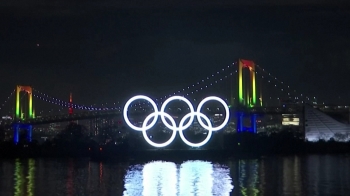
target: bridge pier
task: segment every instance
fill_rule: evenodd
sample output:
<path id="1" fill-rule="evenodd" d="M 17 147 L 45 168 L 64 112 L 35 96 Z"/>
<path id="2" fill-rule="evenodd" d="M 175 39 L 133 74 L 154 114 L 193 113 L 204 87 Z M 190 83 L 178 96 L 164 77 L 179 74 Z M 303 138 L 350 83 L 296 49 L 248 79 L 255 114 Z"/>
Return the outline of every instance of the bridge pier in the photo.
<path id="1" fill-rule="evenodd" d="M 27 125 L 27 140 L 28 142 L 32 142 L 32 125 Z"/>
<path id="2" fill-rule="evenodd" d="M 244 131 L 243 128 L 243 121 L 244 113 L 242 112 L 237 112 L 237 124 L 236 122 L 237 127 L 236 128 L 238 134 L 238 132 L 242 132 Z"/>
<path id="3" fill-rule="evenodd" d="M 27 142 L 31 142 L 32 140 L 32 125 L 30 124 L 25 124 L 15 123 L 13 126 L 13 140 L 14 144 L 18 144 L 20 137 L 19 139 L 20 133 L 20 129 L 25 129 L 27 132 L 26 136 Z"/>
<path id="4" fill-rule="evenodd" d="M 257 125 L 256 124 L 257 114 L 250 114 L 251 120 L 251 125 L 250 129 L 252 133 L 257 133 Z"/>
<path id="5" fill-rule="evenodd" d="M 245 115 L 245 113 L 243 112 L 237 112 L 236 114 L 237 118 L 236 127 L 237 133 L 247 131 L 254 133 L 257 133 L 257 126 L 256 124 L 257 114 L 250 114 L 251 126 L 249 127 L 244 127 L 244 122 L 243 122 Z"/>
<path id="6" fill-rule="evenodd" d="M 14 136 L 13 134 L 13 140 L 14 144 L 18 144 L 19 140 L 19 131 L 20 127 L 19 124 L 15 124 L 14 123 L 13 128 L 14 134 L 13 132 Z"/>

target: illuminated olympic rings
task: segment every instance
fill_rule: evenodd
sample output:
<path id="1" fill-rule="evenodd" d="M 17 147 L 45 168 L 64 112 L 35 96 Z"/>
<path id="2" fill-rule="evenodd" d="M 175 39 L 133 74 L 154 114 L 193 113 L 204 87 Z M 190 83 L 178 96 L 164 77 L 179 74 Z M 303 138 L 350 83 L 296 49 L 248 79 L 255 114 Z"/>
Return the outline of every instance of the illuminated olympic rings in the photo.
<path id="1" fill-rule="evenodd" d="M 124 107 L 123 113 L 124 119 L 128 126 L 133 129 L 137 131 L 142 131 L 143 136 L 146 141 L 151 145 L 157 147 L 164 147 L 170 144 L 174 140 L 176 136 L 176 132 L 179 131 L 180 136 L 183 142 L 190 146 L 194 147 L 198 147 L 203 145 L 207 143 L 211 137 L 213 131 L 217 131 L 223 128 L 228 123 L 229 119 L 229 109 L 226 103 L 221 98 L 213 96 L 207 97 L 200 102 L 198 106 L 196 111 L 189 100 L 181 96 L 175 96 L 171 97 L 164 101 L 164 102 L 159 112 L 155 102 L 150 98 L 146 96 L 142 95 L 138 95 L 129 99 L 126 103 Z M 150 102 L 153 108 L 154 112 L 148 115 L 143 122 L 141 127 L 136 126 L 131 123 L 128 117 L 128 108 L 132 102 L 139 99 L 142 99 Z M 201 112 L 203 105 L 208 101 L 212 101 L 212 100 L 220 102 L 223 106 L 225 110 L 225 118 L 223 122 L 220 126 L 213 127 L 209 118 Z M 172 134 L 169 140 L 163 143 L 156 143 L 150 140 L 147 135 L 146 131 L 153 127 L 156 123 L 158 119 L 158 116 L 160 116 L 163 123 L 166 127 L 172 130 Z M 193 143 L 187 140 L 184 136 L 183 131 L 189 127 L 192 123 L 196 115 L 199 124 L 205 129 L 209 131 L 204 141 L 197 143 Z M 179 100 L 184 102 L 188 105 L 190 112 L 183 117 L 180 121 L 178 128 L 176 123 L 172 116 L 165 112 L 166 105 L 173 100 Z M 185 121 L 189 118 L 189 120 L 185 125 Z M 167 118 L 170 122 L 170 125 L 166 120 Z M 206 122 L 206 124 L 203 122 L 202 117 Z M 150 124 L 149 122 L 153 118 Z"/>

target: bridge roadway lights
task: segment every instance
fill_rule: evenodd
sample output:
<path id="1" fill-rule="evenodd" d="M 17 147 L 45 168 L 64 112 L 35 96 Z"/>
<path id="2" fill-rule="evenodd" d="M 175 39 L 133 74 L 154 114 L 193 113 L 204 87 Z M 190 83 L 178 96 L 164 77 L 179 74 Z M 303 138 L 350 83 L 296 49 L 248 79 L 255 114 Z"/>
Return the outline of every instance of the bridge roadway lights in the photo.
<path id="1" fill-rule="evenodd" d="M 246 127 L 242 126 L 244 125 L 243 119 L 244 121 L 245 113 L 243 112 L 236 112 L 237 120 L 236 126 L 237 125 L 236 129 L 238 133 L 241 132 L 243 132 L 247 130 L 250 132 L 255 133 L 257 133 L 257 126 L 256 124 L 257 114 L 249 114 L 250 116 L 251 121 L 251 125 L 250 127 Z"/>
<path id="2" fill-rule="evenodd" d="M 15 123 L 13 126 L 14 133 L 13 140 L 15 144 L 18 144 L 19 140 L 19 135 L 20 129 L 25 129 L 27 131 L 27 135 L 26 138 L 28 142 L 31 142 L 32 140 L 32 125 L 30 124 L 25 124 Z"/>

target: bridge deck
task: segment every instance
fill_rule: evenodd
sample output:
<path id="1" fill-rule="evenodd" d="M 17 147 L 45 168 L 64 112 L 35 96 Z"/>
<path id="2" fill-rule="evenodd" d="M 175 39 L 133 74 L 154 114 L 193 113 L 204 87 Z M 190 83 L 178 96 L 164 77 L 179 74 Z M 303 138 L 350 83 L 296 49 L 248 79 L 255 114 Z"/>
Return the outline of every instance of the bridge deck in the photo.
<path id="1" fill-rule="evenodd" d="M 35 125 L 42 124 L 46 124 L 58 122 L 72 121 L 77 120 L 91 119 L 105 117 L 121 116 L 123 114 L 119 111 L 115 110 L 107 110 L 103 111 L 95 111 L 80 113 L 76 113 L 71 115 L 65 114 L 67 115 L 60 115 L 43 117 L 43 118 L 28 119 L 10 122 L 13 123 L 30 124 Z M 297 114 L 302 113 L 302 107 L 258 107 L 254 108 L 250 108 L 243 110 L 239 110 L 247 114 L 268 115 L 292 114 Z M 149 112 L 141 111 L 131 112 L 132 115 L 144 115 Z M 235 114 L 238 110 L 235 107 L 230 109 L 231 116 Z M 205 112 L 208 114 L 212 114 L 219 113 L 221 112 Z"/>

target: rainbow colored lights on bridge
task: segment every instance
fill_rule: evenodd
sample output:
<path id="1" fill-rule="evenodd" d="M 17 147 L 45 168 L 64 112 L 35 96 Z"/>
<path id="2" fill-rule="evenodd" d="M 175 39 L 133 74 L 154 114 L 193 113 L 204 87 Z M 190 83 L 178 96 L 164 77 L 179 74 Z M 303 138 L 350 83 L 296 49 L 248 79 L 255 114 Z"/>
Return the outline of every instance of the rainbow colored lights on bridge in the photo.
<path id="1" fill-rule="evenodd" d="M 220 83 L 220 82 L 224 81 L 238 73 L 238 103 L 244 103 L 244 101 L 248 101 L 249 105 L 260 103 L 259 105 L 262 106 L 263 96 L 262 98 L 261 87 L 258 90 L 256 85 L 257 73 L 261 79 L 269 82 L 274 82 L 273 86 L 294 99 L 295 98 L 299 100 L 306 99 L 303 101 L 312 101 L 312 98 L 302 93 L 297 93 L 297 91 L 291 88 L 272 74 L 253 62 L 249 60 L 240 59 L 239 62 L 228 65 L 192 84 L 173 92 L 168 95 L 160 97 L 154 100 L 160 102 L 168 97 L 176 94 L 180 94 L 185 96 L 189 96 L 202 91 Z M 89 105 L 84 105 L 73 103 L 55 98 L 37 90 L 38 89 L 33 89 L 32 96 L 47 102 L 61 106 L 64 108 L 69 108 L 83 110 L 121 110 L 123 106 L 114 104 L 113 107 L 109 106 L 96 106 L 95 104 Z M 248 89 L 244 87 L 244 78 L 242 74 L 243 70 L 238 69 L 240 64 L 249 68 L 250 74 L 251 85 L 248 85 L 251 91 L 250 94 L 242 93 Z M 21 109 L 27 109 L 19 107 L 21 104 L 18 97 L 16 98 L 15 117 L 21 117 L 22 112 Z M 18 85 L 11 93 L 0 106 L 0 110 L 5 110 L 4 106 L 12 96 L 15 91 L 22 92 L 22 90 L 18 90 L 18 87 L 26 87 Z M 33 99 L 29 103 L 29 112 L 32 112 L 30 116 L 35 119 L 33 104 Z M 230 105 L 235 106 L 233 100 L 235 96 L 231 96 Z M 233 90 L 236 85 L 231 85 Z M 257 93 L 259 90 L 259 97 L 257 97 Z M 245 99 L 245 97 L 250 97 L 249 99 Z M 269 99 L 265 97 L 264 100 Z M 255 70 L 256 74 L 252 70 Z"/>
<path id="2" fill-rule="evenodd" d="M 317 102 L 316 97 L 311 96 L 298 92 L 285 83 L 281 81 L 271 73 L 267 71 L 251 60 L 239 59 L 238 61 L 224 67 L 191 84 L 170 93 L 167 92 L 156 98 L 153 103 L 165 106 L 170 100 L 173 102 L 175 95 L 186 96 L 186 100 L 192 98 L 193 100 L 204 95 L 203 91 L 210 91 L 209 88 L 213 87 L 223 92 L 229 94 L 230 100 L 225 99 L 221 100 L 230 103 L 230 108 L 239 108 L 237 103 L 245 107 L 250 107 L 263 106 L 263 99 L 264 101 L 264 106 L 270 106 L 270 103 L 280 105 L 285 101 L 290 101 L 293 103 L 313 103 Z M 16 144 L 19 139 L 19 129 L 26 129 L 28 132 L 27 138 L 30 142 L 32 127 L 30 124 L 35 116 L 35 111 L 33 105 L 33 97 L 37 100 L 39 100 L 60 106 L 65 112 L 68 107 L 68 114 L 73 115 L 73 109 L 92 111 L 97 114 L 101 111 L 112 110 L 112 112 L 121 112 L 124 106 L 117 101 L 108 105 L 107 103 L 99 104 L 84 105 L 73 103 L 71 95 L 69 100 L 61 100 L 32 88 L 31 86 L 17 85 L 10 95 L 6 97 L 0 106 L 0 110 L 5 114 L 4 118 L 6 121 L 15 120 L 13 124 L 14 134 L 14 140 Z M 146 117 L 144 123 L 148 125 L 149 121 L 153 124 L 154 119 L 160 116 L 164 124 L 172 130 L 176 129 L 170 139 L 172 141 L 178 130 L 182 140 L 187 144 L 191 146 L 200 146 L 205 144 L 210 138 L 213 128 L 208 117 L 198 111 L 194 110 L 185 116 L 178 126 L 169 114 L 156 110 L 158 113 L 153 113 Z M 195 115 L 197 119 L 200 119 L 201 126 L 209 131 L 208 136 L 204 141 L 196 144 L 187 141 L 183 134 L 184 129 L 189 126 L 186 120 L 192 121 Z M 144 100 L 130 105 L 129 107 L 136 111 L 147 111 L 153 104 L 148 100 Z M 237 123 L 237 130 L 256 130 L 256 127 L 243 127 L 243 123 Z M 163 144 L 154 144 L 148 137 L 145 130 L 143 135 L 147 141 L 155 146 L 162 147 L 171 142 Z M 16 93 L 15 111 L 12 106 L 5 108 L 12 103 L 11 99 Z M 219 83 L 223 86 L 229 84 L 231 93 L 226 92 L 224 88 L 218 87 Z M 278 91 L 274 98 L 269 94 L 270 90 Z M 256 116 L 251 115 L 251 122 L 255 121 Z M 242 119 L 243 111 L 242 109 L 238 116 Z M 149 127 L 145 125 L 139 129 L 145 129 Z M 264 86 L 265 91 L 264 92 L 264 100 L 262 90 Z M 183 97 L 178 99 L 184 102 Z M 234 95 L 238 92 L 238 96 Z M 186 103 L 192 106 L 191 103 Z M 46 117 L 44 113 L 42 116 Z"/>
<path id="3" fill-rule="evenodd" d="M 249 60 L 239 59 L 238 68 L 239 91 L 239 95 L 238 97 L 240 106 L 241 105 L 252 107 L 256 105 L 256 81 L 255 72 L 256 72 L 255 68 L 255 64 L 254 62 Z M 250 81 L 248 82 L 243 81 L 243 70 L 244 68 L 248 68 L 250 73 Z"/>
<path id="4" fill-rule="evenodd" d="M 28 96 L 28 117 L 26 118 L 34 118 L 33 113 L 33 96 L 32 87 L 30 86 L 23 86 L 17 85 L 16 92 L 16 111 L 15 115 L 16 119 L 18 119 L 23 118 L 22 114 L 23 112 L 19 109 L 21 109 L 20 102 L 21 98 L 20 97 L 20 92 L 24 91 Z"/>

